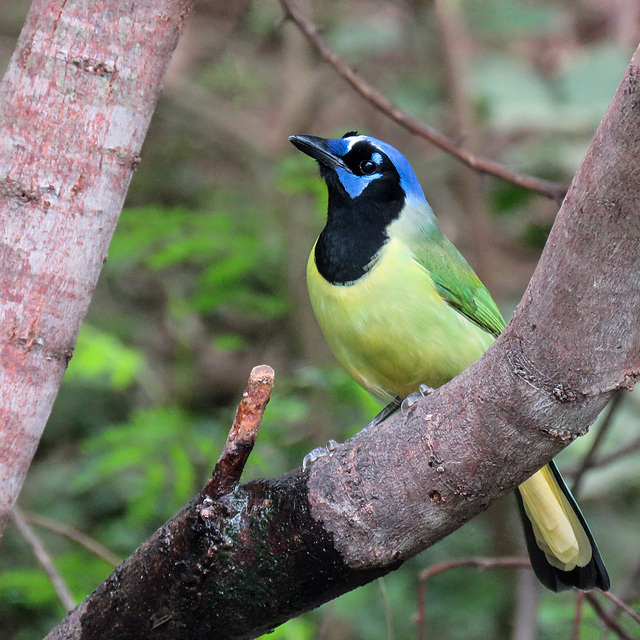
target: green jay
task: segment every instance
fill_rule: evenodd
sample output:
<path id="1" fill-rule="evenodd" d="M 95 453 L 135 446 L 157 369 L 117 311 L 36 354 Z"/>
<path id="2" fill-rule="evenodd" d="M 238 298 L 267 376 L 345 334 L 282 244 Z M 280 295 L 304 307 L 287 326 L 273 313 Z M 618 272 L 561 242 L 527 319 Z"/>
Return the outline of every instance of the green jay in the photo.
<path id="1" fill-rule="evenodd" d="M 406 158 L 388 143 L 352 131 L 335 140 L 305 135 L 292 135 L 289 140 L 300 150 L 317 161 L 328 189 L 327 221 L 312 250 L 307 264 L 307 280 L 311 303 L 320 326 L 338 361 L 353 379 L 379 401 L 397 408 L 398 400 L 417 392 L 423 384 L 438 388 L 479 358 L 506 326 L 490 294 L 453 244 L 443 235 L 414 172 Z M 532 567 L 542 584 L 556 592 L 573 587 L 609 590 L 609 577 L 589 528 L 553 461 L 519 486 L 516 492 Z"/>

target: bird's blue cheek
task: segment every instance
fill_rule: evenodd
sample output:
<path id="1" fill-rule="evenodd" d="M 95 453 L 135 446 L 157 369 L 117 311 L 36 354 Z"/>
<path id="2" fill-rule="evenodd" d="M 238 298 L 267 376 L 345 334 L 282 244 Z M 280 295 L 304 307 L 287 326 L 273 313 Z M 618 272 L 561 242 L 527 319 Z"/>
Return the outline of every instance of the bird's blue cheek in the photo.
<path id="1" fill-rule="evenodd" d="M 357 176 L 350 172 L 344 169 L 338 168 L 336 172 L 339 179 L 346 192 L 353 198 L 357 198 L 370 183 L 382 175 L 378 173 L 364 176 Z"/>

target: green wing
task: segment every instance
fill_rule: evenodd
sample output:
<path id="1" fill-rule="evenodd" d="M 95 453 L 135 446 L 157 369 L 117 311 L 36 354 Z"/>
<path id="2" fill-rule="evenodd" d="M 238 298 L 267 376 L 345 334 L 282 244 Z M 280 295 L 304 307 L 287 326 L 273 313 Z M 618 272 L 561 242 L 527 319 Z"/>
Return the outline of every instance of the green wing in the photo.
<path id="1" fill-rule="evenodd" d="M 442 297 L 447 303 L 485 331 L 497 337 L 505 327 L 505 321 L 488 291 L 457 249 L 438 229 L 431 229 L 428 238 L 415 239 L 411 244 L 415 259 L 428 271 Z"/>

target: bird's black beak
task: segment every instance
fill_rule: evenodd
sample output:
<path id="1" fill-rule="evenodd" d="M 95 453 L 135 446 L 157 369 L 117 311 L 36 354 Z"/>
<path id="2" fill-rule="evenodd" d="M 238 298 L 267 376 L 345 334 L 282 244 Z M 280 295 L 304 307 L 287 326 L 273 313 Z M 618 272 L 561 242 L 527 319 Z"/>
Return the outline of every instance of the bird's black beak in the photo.
<path id="1" fill-rule="evenodd" d="M 323 166 L 333 169 L 338 167 L 347 169 L 347 167 L 341 158 L 331 151 L 328 146 L 328 140 L 320 137 L 305 135 L 293 135 L 289 137 L 289 141 L 302 152 L 315 159 Z"/>

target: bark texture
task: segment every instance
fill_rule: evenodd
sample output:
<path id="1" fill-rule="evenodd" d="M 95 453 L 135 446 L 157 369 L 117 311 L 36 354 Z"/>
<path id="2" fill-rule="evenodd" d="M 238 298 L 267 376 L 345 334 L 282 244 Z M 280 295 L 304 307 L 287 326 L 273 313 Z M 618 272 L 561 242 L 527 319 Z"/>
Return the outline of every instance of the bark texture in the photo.
<path id="1" fill-rule="evenodd" d="M 640 373 L 640 171 L 640 59 L 636 53 L 564 202 L 536 272 L 510 325 L 483 358 L 460 376 L 411 408 L 407 416 L 399 415 L 354 437 L 329 456 L 279 479 L 247 483 L 215 499 L 202 493 L 151 537 L 49 635 L 49 639 L 253 638 L 295 615 L 385 573 L 466 522 L 502 494 L 516 486 L 578 436 L 583 434 L 618 388 L 631 388 Z"/>
<path id="2" fill-rule="evenodd" d="M 164 74 L 193 0 L 144 0 L 134 3 L 117 0 L 104 3 L 75 0 L 35 0 L 0 88 L 0 531 L 17 497 L 72 353 L 78 332 L 107 251 L 159 92 Z"/>

